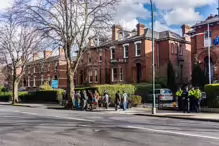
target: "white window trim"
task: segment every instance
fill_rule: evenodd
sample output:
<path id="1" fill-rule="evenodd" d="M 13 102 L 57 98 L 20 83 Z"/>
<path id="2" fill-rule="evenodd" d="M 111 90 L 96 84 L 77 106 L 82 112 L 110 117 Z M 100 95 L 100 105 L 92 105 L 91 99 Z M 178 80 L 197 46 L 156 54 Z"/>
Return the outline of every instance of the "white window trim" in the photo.
<path id="1" fill-rule="evenodd" d="M 171 54 L 174 54 L 175 44 L 173 42 L 171 45 Z"/>
<path id="2" fill-rule="evenodd" d="M 113 68 L 112 69 L 112 82 L 115 82 L 116 81 L 114 77 L 114 69 L 118 69 L 115 67 Z"/>
<path id="3" fill-rule="evenodd" d="M 41 85 L 45 84 L 44 83 L 44 75 L 41 75 Z"/>
<path id="4" fill-rule="evenodd" d="M 113 47 L 110 47 L 110 58 L 113 59 L 112 56 L 112 49 L 115 49 L 115 46 L 111 46 Z"/>
<path id="5" fill-rule="evenodd" d="M 50 64 L 48 64 L 47 69 L 47 71 L 50 71 Z"/>
<path id="6" fill-rule="evenodd" d="M 99 82 L 98 81 L 98 74 L 97 70 L 94 71 L 95 79 L 95 83 Z M 96 79 L 97 79 L 97 80 L 96 81 Z"/>
<path id="7" fill-rule="evenodd" d="M 124 58 L 128 58 L 128 56 L 125 56 L 125 52 L 126 54 L 125 50 L 126 48 L 125 47 L 130 45 L 127 43 L 125 44 L 123 44 L 123 46 Z"/>
<path id="8" fill-rule="evenodd" d="M 30 76 L 28 76 L 28 87 L 30 87 Z"/>
<path id="9" fill-rule="evenodd" d="M 141 44 L 143 42 L 141 41 L 136 41 L 135 43 L 134 41 L 135 47 L 135 56 L 138 57 L 142 55 L 137 55 L 137 44 Z M 141 49 L 141 48 L 140 47 L 140 49 Z"/>
<path id="10" fill-rule="evenodd" d="M 93 71 L 89 71 L 89 83 L 92 83 L 93 81 Z M 92 76 L 92 81 L 90 80 L 91 78 Z"/>
<path id="11" fill-rule="evenodd" d="M 36 73 L 35 66 L 33 68 L 33 72 Z"/>
<path id="12" fill-rule="evenodd" d="M 33 81 L 33 87 L 36 87 L 36 76 L 34 76 Z"/>

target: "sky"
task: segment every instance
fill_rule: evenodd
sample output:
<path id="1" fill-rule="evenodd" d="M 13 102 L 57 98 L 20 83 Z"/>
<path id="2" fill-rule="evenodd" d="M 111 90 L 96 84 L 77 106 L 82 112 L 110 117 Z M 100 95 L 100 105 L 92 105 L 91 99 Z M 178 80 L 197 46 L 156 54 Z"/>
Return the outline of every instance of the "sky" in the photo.
<path id="1" fill-rule="evenodd" d="M 198 22 L 205 20 L 210 14 L 217 14 L 218 0 L 153 0 L 154 4 L 154 14 L 155 18 L 154 25 L 156 31 L 161 31 L 170 30 L 181 34 L 181 25 L 186 24 L 191 26 Z M 151 15 L 150 0 L 121 0 L 120 4 L 116 7 L 115 23 L 122 25 L 126 29 L 131 30 L 136 28 L 136 23 L 143 23 L 147 27 L 151 28 Z M 12 0 L 1 0 L 0 5 L 0 11 L 7 7 L 11 4 Z"/>

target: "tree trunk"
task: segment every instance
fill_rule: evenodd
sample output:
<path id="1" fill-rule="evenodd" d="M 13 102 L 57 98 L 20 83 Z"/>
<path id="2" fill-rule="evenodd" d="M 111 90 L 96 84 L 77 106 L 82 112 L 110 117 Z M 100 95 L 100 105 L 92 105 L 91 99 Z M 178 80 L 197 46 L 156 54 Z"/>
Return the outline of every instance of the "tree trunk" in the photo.
<path id="1" fill-rule="evenodd" d="M 19 82 L 16 80 L 14 80 L 13 83 L 13 93 L 12 97 L 13 101 L 12 99 L 12 104 L 16 104 L 14 103 L 18 102 L 18 88 Z"/>
<path id="2" fill-rule="evenodd" d="M 69 108 L 73 109 L 74 103 L 74 74 L 71 68 L 71 63 L 69 59 L 65 59 L 67 60 L 67 93 L 68 101 L 67 108 Z"/>

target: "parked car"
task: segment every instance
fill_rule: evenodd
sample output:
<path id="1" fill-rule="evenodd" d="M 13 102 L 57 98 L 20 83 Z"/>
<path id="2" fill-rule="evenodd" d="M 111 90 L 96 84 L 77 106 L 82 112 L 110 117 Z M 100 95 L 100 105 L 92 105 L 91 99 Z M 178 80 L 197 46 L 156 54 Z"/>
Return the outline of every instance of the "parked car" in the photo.
<path id="1" fill-rule="evenodd" d="M 156 104 L 160 105 L 163 104 L 173 103 L 174 99 L 173 94 L 171 90 L 166 88 L 162 88 L 160 89 L 155 89 L 155 94 Z M 151 103 L 153 100 L 153 90 L 150 90 L 147 95 L 145 101 L 146 102 L 147 102 Z"/>

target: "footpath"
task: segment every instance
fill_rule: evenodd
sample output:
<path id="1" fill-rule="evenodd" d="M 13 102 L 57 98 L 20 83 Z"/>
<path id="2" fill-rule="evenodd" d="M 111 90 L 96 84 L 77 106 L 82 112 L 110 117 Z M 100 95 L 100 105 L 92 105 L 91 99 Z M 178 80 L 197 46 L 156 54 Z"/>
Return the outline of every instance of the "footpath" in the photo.
<path id="1" fill-rule="evenodd" d="M 91 112 L 101 112 L 107 114 L 124 114 L 140 116 L 148 116 L 153 117 L 168 118 L 178 119 L 191 120 L 205 121 L 214 122 L 219 122 L 219 113 L 204 113 L 206 112 L 198 113 L 184 113 L 174 110 L 157 110 L 157 112 L 155 115 L 151 114 L 151 108 L 149 107 L 133 107 L 133 108 L 126 110 L 128 111 L 123 111 L 120 109 L 117 111 L 113 108 L 106 109 L 102 108 L 95 109 Z M 20 103 L 13 106 L 29 107 L 32 108 L 54 109 L 60 110 L 63 109 L 64 111 L 64 107 L 58 104 L 24 104 Z M 11 103 L 7 102 L 0 102 L 0 105 L 6 105 L 11 106 Z"/>

